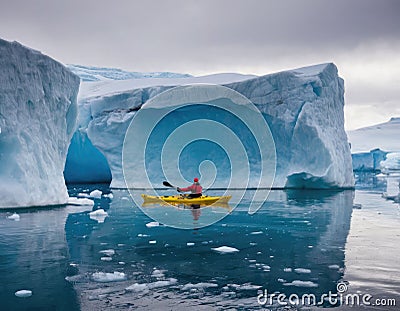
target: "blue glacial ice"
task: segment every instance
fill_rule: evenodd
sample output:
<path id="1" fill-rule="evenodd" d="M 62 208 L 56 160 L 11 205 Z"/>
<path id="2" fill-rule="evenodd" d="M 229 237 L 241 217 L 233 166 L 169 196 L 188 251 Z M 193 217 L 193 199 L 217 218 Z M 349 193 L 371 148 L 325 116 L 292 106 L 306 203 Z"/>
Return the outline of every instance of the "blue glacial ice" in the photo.
<path id="1" fill-rule="evenodd" d="M 80 181 L 91 182 L 106 178 L 111 171 L 111 187 L 126 188 L 123 175 L 121 154 L 125 133 L 132 119 L 145 102 L 164 91 L 179 85 L 201 83 L 211 83 L 223 85 L 236 91 L 248 98 L 260 111 L 270 127 L 275 143 L 277 155 L 277 166 L 274 187 L 313 188 L 342 188 L 354 186 L 350 149 L 344 127 L 344 82 L 338 75 L 336 65 L 328 63 L 258 77 L 237 75 L 220 75 L 200 77 L 157 79 L 138 79 L 134 80 L 89 82 L 83 83 L 79 96 L 79 127 L 70 146 L 70 150 L 80 149 L 75 145 L 91 145 L 86 149 L 81 149 L 81 155 L 75 158 L 75 164 L 71 165 L 69 154 L 65 172 L 66 176 L 73 176 L 75 167 L 85 172 L 85 176 L 80 176 Z M 192 166 L 182 161 L 182 172 L 187 171 L 191 175 L 196 173 Z M 103 164 L 96 166 L 84 164 L 86 156 Z M 217 162 L 223 152 L 217 148 L 214 153 Z M 195 162 L 200 164 L 205 156 L 197 153 L 198 157 Z M 162 171 L 149 174 L 162 176 Z M 186 111 L 189 115 L 195 111 Z M 202 142 L 205 149 L 207 142 Z"/>
<path id="2" fill-rule="evenodd" d="M 0 39 L 0 197 L 0 208 L 8 207 L 41 206 L 67 203 L 68 196 L 63 174 L 68 146 L 75 129 L 77 114 L 77 97 L 80 79 L 61 64 L 39 52 L 23 46 L 16 42 L 10 42 Z"/>

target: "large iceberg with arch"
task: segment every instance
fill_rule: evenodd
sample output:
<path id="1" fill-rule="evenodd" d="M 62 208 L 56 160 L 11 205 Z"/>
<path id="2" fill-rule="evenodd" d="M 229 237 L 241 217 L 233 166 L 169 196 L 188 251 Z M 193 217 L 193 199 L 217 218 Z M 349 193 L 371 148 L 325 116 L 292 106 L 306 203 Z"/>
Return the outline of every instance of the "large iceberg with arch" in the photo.
<path id="1" fill-rule="evenodd" d="M 350 148 L 344 128 L 344 81 L 339 77 L 336 66 L 332 62 L 258 77 L 233 74 L 223 74 L 198 77 L 131 79 L 132 80 L 88 82 L 82 84 L 78 100 L 79 109 L 78 128 L 70 147 L 65 174 L 67 182 L 84 182 L 111 181 L 111 187 L 126 188 L 122 168 L 122 151 L 125 134 L 132 119 L 147 101 L 160 93 L 176 86 L 189 84 L 204 83 L 223 85 L 247 97 L 259 110 L 268 124 L 275 142 L 276 152 L 276 174 L 273 187 L 280 188 L 345 188 L 354 186 Z M 189 171 L 193 169 L 190 164 L 183 161 L 181 169 Z M 76 177 L 77 168 L 86 174 Z M 90 164 L 83 161 L 87 156 L 91 159 Z M 197 153 L 199 158 L 204 155 Z M 187 113 L 192 113 L 188 107 Z"/>

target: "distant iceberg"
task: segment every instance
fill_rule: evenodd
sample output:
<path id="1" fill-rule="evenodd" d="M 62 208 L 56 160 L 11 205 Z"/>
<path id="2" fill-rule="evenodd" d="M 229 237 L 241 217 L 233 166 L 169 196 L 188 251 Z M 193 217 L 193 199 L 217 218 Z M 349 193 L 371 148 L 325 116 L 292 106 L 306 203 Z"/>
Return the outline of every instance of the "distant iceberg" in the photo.
<path id="1" fill-rule="evenodd" d="M 356 171 L 378 171 L 387 169 L 385 163 L 381 168 L 381 162 L 386 160 L 388 153 L 400 152 L 400 142 L 399 138 L 400 128 L 400 118 L 393 117 L 387 122 L 354 130 L 348 132 L 349 140 L 351 147 L 353 170 Z M 389 165 L 390 161 L 386 163 Z"/>
<path id="2" fill-rule="evenodd" d="M 396 171 L 400 171 L 400 153 L 398 152 L 394 153 L 388 153 L 385 160 L 381 162 L 380 163 L 380 167 L 382 172 L 386 173 Z"/>
<path id="3" fill-rule="evenodd" d="M 92 81 L 115 80 L 142 79 L 147 78 L 184 78 L 191 77 L 191 75 L 187 74 L 174 73 L 170 72 L 149 72 L 145 73 L 141 72 L 131 72 L 119 69 L 113 68 L 96 67 L 92 66 L 72 65 L 67 65 L 68 68 L 82 79 L 82 81 Z"/>

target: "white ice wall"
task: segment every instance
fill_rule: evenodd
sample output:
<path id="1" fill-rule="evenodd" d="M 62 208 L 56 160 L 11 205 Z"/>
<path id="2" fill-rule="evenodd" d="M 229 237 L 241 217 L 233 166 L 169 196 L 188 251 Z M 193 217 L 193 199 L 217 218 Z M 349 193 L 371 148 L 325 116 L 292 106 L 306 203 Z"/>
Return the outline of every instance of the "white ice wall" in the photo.
<path id="1" fill-rule="evenodd" d="M 73 74 L 61 64 L 37 51 L 28 48 L 16 42 L 10 42 L 0 39 L 0 198 L 0 208 L 62 204 L 67 202 L 68 196 L 63 177 L 63 173 L 68 146 L 75 129 L 77 113 L 77 95 L 79 87 L 79 78 Z"/>

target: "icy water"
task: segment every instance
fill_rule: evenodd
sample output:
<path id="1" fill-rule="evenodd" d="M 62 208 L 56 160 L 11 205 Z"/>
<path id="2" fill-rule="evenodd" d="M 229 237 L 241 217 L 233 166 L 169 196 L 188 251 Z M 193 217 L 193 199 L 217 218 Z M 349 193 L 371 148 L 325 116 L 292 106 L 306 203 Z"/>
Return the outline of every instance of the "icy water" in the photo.
<path id="1" fill-rule="evenodd" d="M 399 204 L 381 197 L 384 191 L 395 192 L 398 178 L 380 179 L 370 175 L 358 176 L 358 189 L 354 191 L 272 191 L 268 200 L 255 215 L 247 214 L 250 202 L 245 200 L 226 217 L 211 226 L 199 229 L 181 230 L 157 225 L 137 207 L 132 204 L 128 191 L 108 189 L 107 185 L 81 185 L 68 187 L 71 196 L 97 189 L 106 194 L 112 192 L 113 198 L 103 197 L 95 200 L 95 207 L 73 206 L 18 210 L 19 220 L 8 219 L 14 211 L 0 211 L 0 310 L 221 310 L 284 309 L 274 300 L 274 305 L 260 306 L 256 297 L 266 292 L 289 295 L 313 294 L 318 298 L 330 292 L 337 293 L 337 284 L 348 286 L 346 293 L 369 294 L 376 298 L 396 299 L 400 305 L 400 238 L 400 211 Z M 213 213 L 227 212 L 217 209 L 202 209 L 200 214 L 194 214 L 189 210 L 182 210 L 183 217 L 193 217 L 194 229 Z M 109 213 L 105 219 L 90 217 L 89 212 L 100 207 Z M 350 309 L 398 310 L 398 306 L 364 307 Z M 20 289 L 32 290 L 32 296 L 23 298 L 14 295 Z M 231 252 L 217 251 L 222 245 L 230 248 Z M 154 213 L 165 213 L 166 207 L 159 207 Z M 303 306 L 292 306 L 291 309 L 309 309 Z M 330 303 L 324 300 L 324 307 L 332 307 Z"/>

